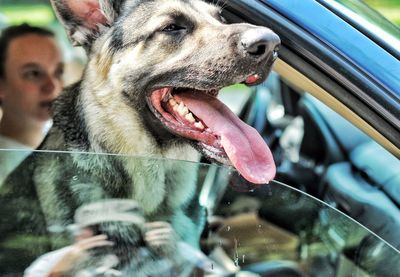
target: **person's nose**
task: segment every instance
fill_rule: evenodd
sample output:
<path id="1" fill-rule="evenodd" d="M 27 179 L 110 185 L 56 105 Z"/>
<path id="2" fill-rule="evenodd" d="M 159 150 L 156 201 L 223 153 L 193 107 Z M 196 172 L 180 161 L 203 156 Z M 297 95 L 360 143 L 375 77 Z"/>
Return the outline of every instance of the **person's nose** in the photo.
<path id="1" fill-rule="evenodd" d="M 61 80 L 58 79 L 58 78 L 50 76 L 47 76 L 42 85 L 42 92 L 45 94 L 51 94 L 58 95 L 61 90 L 62 84 Z"/>

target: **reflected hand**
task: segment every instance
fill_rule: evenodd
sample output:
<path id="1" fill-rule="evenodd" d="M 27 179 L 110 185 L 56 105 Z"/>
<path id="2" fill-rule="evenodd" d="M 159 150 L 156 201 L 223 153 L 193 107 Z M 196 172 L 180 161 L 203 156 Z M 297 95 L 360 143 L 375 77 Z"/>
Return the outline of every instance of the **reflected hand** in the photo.
<path id="1" fill-rule="evenodd" d="M 144 239 L 150 248 L 151 248 L 157 252 L 161 252 L 160 254 L 168 255 L 173 253 L 176 249 L 177 237 L 175 232 L 171 225 L 168 222 L 159 221 L 155 222 L 145 223 L 145 234 Z"/>
<path id="2" fill-rule="evenodd" d="M 99 235 L 83 239 L 82 239 L 71 245 L 69 250 L 53 268 L 49 276 L 62 276 L 62 274 L 69 270 L 74 266 L 75 262 L 87 255 L 87 250 L 92 249 L 98 247 L 111 246 L 115 243 L 107 240 L 107 235 Z"/>

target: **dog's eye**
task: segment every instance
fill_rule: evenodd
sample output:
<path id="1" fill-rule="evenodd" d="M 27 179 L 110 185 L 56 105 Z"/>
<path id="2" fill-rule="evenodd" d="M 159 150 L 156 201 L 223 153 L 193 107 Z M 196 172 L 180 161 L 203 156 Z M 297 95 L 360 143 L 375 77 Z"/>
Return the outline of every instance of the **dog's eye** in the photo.
<path id="1" fill-rule="evenodd" d="M 184 30 L 185 28 L 181 26 L 174 24 L 170 24 L 168 25 L 161 30 L 164 32 L 173 32 L 181 30 Z"/>

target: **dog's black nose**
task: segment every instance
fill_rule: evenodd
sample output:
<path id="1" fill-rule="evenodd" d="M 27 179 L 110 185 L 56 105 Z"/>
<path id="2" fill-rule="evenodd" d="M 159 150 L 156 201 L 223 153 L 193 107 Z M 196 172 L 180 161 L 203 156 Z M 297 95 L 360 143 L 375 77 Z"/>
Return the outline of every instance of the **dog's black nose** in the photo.
<path id="1" fill-rule="evenodd" d="M 280 43 L 280 37 L 270 30 L 266 28 L 253 28 L 246 31 L 242 34 L 241 40 L 241 44 L 245 52 L 251 55 L 261 59 L 268 55 L 269 53 L 273 53 L 273 55 L 276 55 L 276 51 Z"/>

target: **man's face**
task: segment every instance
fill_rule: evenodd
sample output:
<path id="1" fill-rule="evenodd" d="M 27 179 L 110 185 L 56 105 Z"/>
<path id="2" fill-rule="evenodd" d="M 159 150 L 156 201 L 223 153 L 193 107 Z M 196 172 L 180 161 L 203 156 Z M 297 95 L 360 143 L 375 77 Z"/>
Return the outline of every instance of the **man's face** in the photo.
<path id="1" fill-rule="evenodd" d="M 21 120 L 30 120 L 43 121 L 49 119 L 49 108 L 50 104 L 60 93 L 62 89 L 62 79 L 63 67 L 62 56 L 54 38 L 47 36 L 32 34 L 28 34 L 14 39 L 9 43 L 4 67 L 5 71 L 4 79 L 0 79 L 0 94 L 4 116 L 8 113 L 12 116 L 16 116 Z"/>

